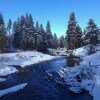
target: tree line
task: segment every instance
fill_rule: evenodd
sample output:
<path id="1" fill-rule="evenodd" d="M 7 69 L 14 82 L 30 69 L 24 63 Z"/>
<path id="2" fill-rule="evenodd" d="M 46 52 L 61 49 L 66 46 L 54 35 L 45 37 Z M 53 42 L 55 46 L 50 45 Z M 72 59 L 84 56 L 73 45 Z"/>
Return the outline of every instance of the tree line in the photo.
<path id="1" fill-rule="evenodd" d="M 51 28 L 50 21 L 47 21 L 46 28 L 44 29 L 43 25 L 38 23 L 38 21 L 35 23 L 31 14 L 26 13 L 26 15 L 22 15 L 15 21 L 13 23 L 11 19 L 8 20 L 8 24 L 6 26 L 4 20 L 2 13 L 0 13 L 0 51 L 4 51 L 5 49 L 10 48 L 25 50 L 37 50 L 43 52 L 47 52 L 47 49 L 50 48 L 57 49 L 58 47 L 62 48 L 66 47 L 68 50 L 72 50 L 78 48 L 82 46 L 89 45 L 90 47 L 91 52 L 93 52 L 94 46 L 100 43 L 100 39 L 99 37 L 100 35 L 100 31 L 98 27 L 93 20 L 94 19 L 89 19 L 89 21 L 86 28 L 85 28 L 83 32 L 77 21 L 75 15 L 75 13 L 70 13 L 67 29 L 65 38 L 63 35 L 59 38 L 58 39 L 56 33 L 53 34 L 51 30 Z"/>
<path id="2" fill-rule="evenodd" d="M 66 44 L 68 50 L 72 50 L 80 47 L 88 45 L 89 49 L 89 52 L 92 53 L 95 51 L 95 45 L 96 47 L 99 43 L 100 45 L 100 30 L 96 24 L 95 23 L 93 19 L 89 19 L 89 21 L 86 28 L 85 28 L 83 32 L 77 21 L 76 20 L 75 13 L 71 13 L 69 18 L 68 27 L 66 33 L 66 42 L 67 46 Z"/>
<path id="3" fill-rule="evenodd" d="M 5 25 L 2 13 L 0 13 L 0 45 L 1 43 L 0 48 L 1 52 L 2 51 L 6 48 L 10 48 L 11 49 L 12 47 L 16 49 L 29 50 L 37 50 L 43 52 L 47 52 L 47 49 L 50 48 L 57 49 L 58 46 L 63 47 L 65 46 L 59 41 L 62 41 L 64 37 L 62 35 L 62 37 L 58 39 L 56 33 L 53 34 L 51 30 L 51 28 L 50 21 L 47 21 L 46 29 L 44 29 L 43 25 L 38 22 L 34 23 L 32 15 L 27 13 L 26 13 L 25 17 L 24 15 L 22 15 L 15 21 L 13 23 L 11 19 L 10 18 L 7 25 Z"/>

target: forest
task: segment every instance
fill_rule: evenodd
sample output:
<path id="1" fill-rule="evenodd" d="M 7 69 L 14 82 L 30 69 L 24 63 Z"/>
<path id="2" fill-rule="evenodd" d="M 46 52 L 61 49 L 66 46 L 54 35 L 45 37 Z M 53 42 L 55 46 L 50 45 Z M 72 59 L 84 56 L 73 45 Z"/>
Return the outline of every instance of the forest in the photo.
<path id="1" fill-rule="evenodd" d="M 50 21 L 47 21 L 47 24 L 45 29 L 41 23 L 40 25 L 38 21 L 35 23 L 31 14 L 26 13 L 26 16 L 22 15 L 15 21 L 13 23 L 11 19 L 8 20 L 8 24 L 6 26 L 5 23 L 2 13 L 0 13 L 0 48 L 0 52 L 3 52 L 7 50 L 17 49 L 26 50 L 35 50 L 40 51 L 46 53 L 49 47 L 50 48 L 54 49 L 61 48 L 66 48 L 67 50 L 71 50 L 87 45 L 91 46 L 90 47 L 90 53 L 94 52 L 94 46 L 100 43 L 100 30 L 98 26 L 95 23 L 93 19 L 89 19 L 89 20 L 85 29 L 83 31 L 82 29 L 78 23 L 78 22 L 76 19 L 75 13 L 73 12 L 72 12 L 69 17 L 69 20 L 67 24 L 66 22 L 66 32 L 59 38 L 58 39 L 56 33 L 53 33 L 51 29 Z"/>

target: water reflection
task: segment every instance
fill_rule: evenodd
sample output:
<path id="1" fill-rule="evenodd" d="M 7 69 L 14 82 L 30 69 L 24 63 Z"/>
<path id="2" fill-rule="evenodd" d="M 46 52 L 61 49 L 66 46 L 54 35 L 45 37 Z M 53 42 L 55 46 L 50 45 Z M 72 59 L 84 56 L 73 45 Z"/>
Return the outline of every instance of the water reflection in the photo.
<path id="1" fill-rule="evenodd" d="M 78 58 L 74 58 L 70 57 L 68 58 L 67 59 L 67 66 L 70 67 L 74 67 L 75 65 L 79 65 L 80 61 L 80 59 Z"/>

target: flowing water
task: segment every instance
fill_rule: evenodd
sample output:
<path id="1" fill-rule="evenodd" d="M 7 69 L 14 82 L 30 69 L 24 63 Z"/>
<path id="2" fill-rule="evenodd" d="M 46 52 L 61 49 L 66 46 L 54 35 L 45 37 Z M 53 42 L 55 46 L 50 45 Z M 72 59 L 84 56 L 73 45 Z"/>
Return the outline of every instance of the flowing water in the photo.
<path id="1" fill-rule="evenodd" d="M 27 85 L 24 89 L 14 93 L 6 95 L 6 96 L 0 98 L 0 100 L 93 100 L 91 96 L 86 92 L 79 94 L 78 95 L 71 92 L 67 89 L 67 87 L 60 85 L 54 81 L 56 80 L 54 79 L 60 79 L 59 74 L 58 76 L 57 71 L 63 67 L 67 67 L 67 59 L 65 58 L 57 58 L 59 59 L 55 59 L 48 61 L 47 61 L 37 64 L 31 66 L 27 66 L 27 67 L 23 69 L 19 69 L 19 72 L 17 73 L 12 74 L 8 76 L 7 77 L 7 81 L 2 83 L 0 83 L 0 90 L 3 89 L 4 89 L 17 85 L 24 83 L 28 83 L 28 87 Z"/>

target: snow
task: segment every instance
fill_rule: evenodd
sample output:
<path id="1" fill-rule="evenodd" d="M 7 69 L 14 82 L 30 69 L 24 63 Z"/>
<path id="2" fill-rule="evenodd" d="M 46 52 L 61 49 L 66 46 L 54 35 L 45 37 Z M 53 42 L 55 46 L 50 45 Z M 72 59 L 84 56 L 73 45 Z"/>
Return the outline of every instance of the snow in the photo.
<path id="1" fill-rule="evenodd" d="M 18 65 L 22 67 L 24 67 L 28 65 L 30 65 L 44 61 L 53 59 L 55 57 L 53 56 L 52 56 L 45 54 L 35 51 L 28 51 L 24 52 L 13 53 L 5 54 L 0 54 L 0 57 L 5 57 L 3 58 L 7 60 L 4 61 L 5 65 Z"/>
<path id="2" fill-rule="evenodd" d="M 69 54 L 65 52 L 67 51 L 66 48 L 61 48 L 53 49 L 49 48 L 48 50 L 50 54 L 61 56 L 63 55 L 64 56 L 70 55 Z"/>
<path id="3" fill-rule="evenodd" d="M 16 92 L 24 88 L 29 84 L 27 83 L 22 83 L 24 84 L 17 85 L 13 87 L 3 90 L 0 90 L 0 97 L 1 97 L 7 94 L 14 92 Z"/>
<path id="4" fill-rule="evenodd" d="M 8 53 L 0 54 L 0 76 L 6 76 L 10 74 L 14 73 L 18 71 L 15 67 L 12 66 L 15 66 L 26 67 L 26 66 L 35 64 L 41 62 L 48 60 L 50 60 L 56 57 L 45 54 L 35 51 L 28 51 L 24 52 L 20 51 L 22 52 L 10 53 Z"/>
<path id="5" fill-rule="evenodd" d="M 83 64 L 88 66 L 89 67 L 93 67 L 93 70 L 95 74 L 94 73 L 93 80 L 88 83 L 92 83 L 92 86 L 89 86 L 85 87 L 88 91 L 89 89 L 90 94 L 93 96 L 94 100 L 99 100 L 100 96 L 99 92 L 100 94 L 100 51 L 97 51 L 97 52 L 91 55 L 86 56 L 82 62 L 81 63 L 82 66 Z M 88 81 L 89 81 L 89 80 L 88 79 Z M 86 84 L 86 81 L 85 82 Z"/>
<path id="6" fill-rule="evenodd" d="M 10 74 L 14 73 L 18 71 L 14 66 L 17 65 L 17 66 L 26 67 L 26 66 L 35 64 L 41 62 L 48 60 L 50 60 L 56 57 L 45 54 L 35 51 L 28 51 L 22 52 L 22 51 L 20 52 L 12 53 L 8 53 L 0 54 L 0 76 L 6 76 Z M 0 97 L 1 97 L 9 93 L 18 91 L 19 90 L 24 88 L 27 84 L 28 83 L 23 83 L 25 84 L 21 84 L 10 88 L 4 90 L 0 90 Z M 3 82 L 7 80 L 4 78 L 0 78 L 0 82 Z"/>
<path id="7" fill-rule="evenodd" d="M 49 48 L 48 50 L 50 54 L 58 55 L 62 55 L 65 56 L 63 55 L 68 56 L 70 54 L 69 51 L 66 50 L 66 48 L 62 48 L 52 49 Z M 84 47 L 80 47 L 80 48 L 74 50 L 73 53 L 74 55 L 79 56 L 83 56 L 81 57 L 87 56 L 87 49 L 86 51 L 87 47 L 85 45 Z"/>
<path id="8" fill-rule="evenodd" d="M 79 56 L 86 56 L 87 54 L 87 52 L 86 47 L 80 47 L 82 48 L 75 49 L 73 53 L 74 55 Z"/>
<path id="9" fill-rule="evenodd" d="M 93 96 L 94 100 L 100 100 L 100 75 L 99 77 L 98 75 L 94 77 L 96 78 L 95 81 L 94 87 L 91 93 Z M 99 71 L 100 71 L 100 70 L 99 69 Z"/>
<path id="10" fill-rule="evenodd" d="M 0 78 L 0 82 L 3 82 L 7 80 L 4 78 Z"/>
<path id="11" fill-rule="evenodd" d="M 4 65 L 1 66 L 0 64 L 0 76 L 6 76 L 10 74 L 14 73 L 18 71 L 16 68 L 10 66 Z"/>
<path id="12" fill-rule="evenodd" d="M 91 55 L 85 57 L 82 63 L 81 61 L 81 64 L 84 64 L 89 65 L 89 62 L 91 66 L 99 66 L 100 64 L 100 51 L 97 51 L 97 52 Z"/>
<path id="13" fill-rule="evenodd" d="M 85 57 L 83 61 L 81 63 L 82 66 L 83 64 L 88 66 L 89 67 L 93 67 L 93 72 L 95 73 L 93 77 L 93 80 L 88 80 L 88 84 L 89 84 L 91 85 L 87 85 L 87 80 L 84 80 L 85 85 L 84 85 L 86 90 L 89 90 L 90 94 L 93 96 L 94 100 L 99 100 L 100 96 L 99 92 L 100 94 L 100 51 L 97 51 L 97 52 L 91 55 Z M 83 86 L 83 83 L 82 84 Z"/>
<path id="14" fill-rule="evenodd" d="M 87 47 L 82 47 L 75 50 L 74 49 L 74 53 L 77 57 L 78 56 L 82 57 L 82 60 L 84 61 L 80 62 L 80 65 L 75 65 L 75 67 L 67 68 L 66 68 L 59 70 L 58 74 L 62 77 L 60 78 L 63 78 L 67 86 L 68 84 L 69 86 L 70 91 L 72 91 L 76 93 L 80 93 L 82 90 L 83 89 L 88 90 L 90 94 L 91 95 L 92 95 L 94 100 L 99 100 L 100 98 L 100 48 L 99 46 L 94 48 L 98 51 L 97 52 L 90 55 L 88 55 Z M 78 81 L 79 78 L 82 81 Z"/>

